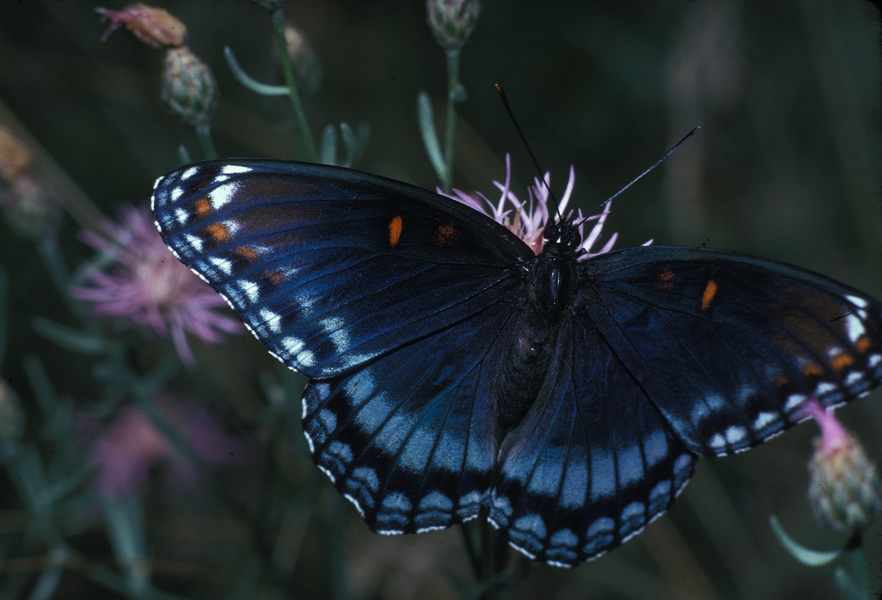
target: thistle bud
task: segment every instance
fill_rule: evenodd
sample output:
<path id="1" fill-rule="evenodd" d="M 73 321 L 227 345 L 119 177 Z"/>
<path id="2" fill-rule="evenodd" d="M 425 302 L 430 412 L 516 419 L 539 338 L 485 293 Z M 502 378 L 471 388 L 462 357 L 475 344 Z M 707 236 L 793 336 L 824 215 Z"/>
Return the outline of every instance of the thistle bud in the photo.
<path id="1" fill-rule="evenodd" d="M 123 25 L 143 42 L 155 48 L 162 47 L 178 47 L 184 43 L 187 31 L 185 25 L 179 20 L 163 9 L 137 3 L 129 6 L 120 11 L 116 11 L 104 8 L 99 8 L 95 10 L 112 23 L 101 37 L 102 41 L 106 41 L 110 34 Z"/>
<path id="2" fill-rule="evenodd" d="M 321 79 L 321 66 L 315 53 L 308 40 L 299 30 L 289 23 L 285 23 L 284 32 L 287 51 L 292 63 L 299 87 L 304 95 L 310 95 L 318 91 Z"/>
<path id="3" fill-rule="evenodd" d="M 161 97 L 168 107 L 186 123 L 197 128 L 208 128 L 217 103 L 218 95 L 217 84 L 209 67 L 204 63 L 186 46 L 171 48 L 167 51 L 162 79 Z"/>
<path id="4" fill-rule="evenodd" d="M 808 465 L 810 475 L 809 502 L 816 519 L 832 530 L 842 533 L 851 533 L 868 527 L 878 516 L 882 507 L 882 487 L 874 464 L 868 457 L 857 439 L 843 428 L 832 412 L 825 409 L 817 401 L 813 401 L 804 409 L 818 423 L 822 435 L 814 441 L 815 452 Z"/>
<path id="5" fill-rule="evenodd" d="M 7 128 L 0 126 L 0 209 L 9 227 L 23 237 L 34 240 L 38 240 L 54 236 L 61 219 L 61 208 L 56 198 L 43 179 L 33 175 L 29 170 L 31 155 L 26 145 L 12 134 Z"/>
<path id="6" fill-rule="evenodd" d="M 463 47 L 475 28 L 481 7 L 479 0 L 427 0 L 426 5 L 430 28 L 441 46 L 446 50 L 457 50 Z"/>

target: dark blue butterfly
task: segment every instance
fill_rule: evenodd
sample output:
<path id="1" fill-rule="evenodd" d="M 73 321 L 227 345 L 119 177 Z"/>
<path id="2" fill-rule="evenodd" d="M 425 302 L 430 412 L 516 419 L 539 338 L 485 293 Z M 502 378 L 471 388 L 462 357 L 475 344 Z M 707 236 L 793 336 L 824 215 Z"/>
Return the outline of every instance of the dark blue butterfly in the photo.
<path id="1" fill-rule="evenodd" d="M 616 250 L 583 260 L 579 228 L 566 219 L 544 228 L 545 246 L 537 255 L 508 228 L 453 200 L 413 186 L 346 169 L 278 161 L 234 160 L 193 164 L 157 180 L 153 202 L 157 225 L 167 245 L 181 260 L 221 293 L 261 343 L 287 366 L 311 379 L 303 397 L 303 424 L 315 462 L 358 509 L 372 530 L 382 533 L 411 533 L 443 528 L 475 518 L 482 508 L 515 548 L 531 558 L 567 567 L 601 555 L 636 534 L 670 506 L 690 477 L 697 457 L 742 451 L 778 434 L 802 418 L 801 408 L 810 396 L 830 407 L 866 393 L 882 380 L 882 303 L 836 281 L 781 263 L 705 248 L 651 246 Z"/>

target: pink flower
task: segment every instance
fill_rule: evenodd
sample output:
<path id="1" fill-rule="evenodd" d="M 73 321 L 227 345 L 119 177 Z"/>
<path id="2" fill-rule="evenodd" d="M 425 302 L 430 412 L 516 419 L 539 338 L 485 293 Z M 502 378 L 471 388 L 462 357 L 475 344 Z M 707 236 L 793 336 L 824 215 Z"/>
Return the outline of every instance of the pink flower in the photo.
<path id="1" fill-rule="evenodd" d="M 110 263 L 106 270 L 92 269 L 87 272 L 88 285 L 71 289 L 73 297 L 93 304 L 93 311 L 98 315 L 121 317 L 151 328 L 161 337 L 171 337 L 180 358 L 188 367 L 196 364 L 186 338 L 188 332 L 208 343 L 221 343 L 224 333 L 238 333 L 242 331 L 241 324 L 234 318 L 216 312 L 226 304 L 221 297 L 171 255 L 155 228 L 149 210 L 126 206 L 121 209 L 117 221 L 106 219 L 101 222 L 97 231 L 83 230 L 81 239 L 101 254 Z"/>
<path id="2" fill-rule="evenodd" d="M 98 490 L 109 495 L 120 496 L 130 492 L 143 492 L 148 486 L 151 471 L 158 466 L 167 466 L 173 481 L 183 486 L 195 482 L 197 474 L 191 463 L 177 452 L 162 432 L 156 429 L 147 415 L 138 406 L 128 406 L 121 409 L 111 424 L 97 436 L 89 451 L 89 461 L 97 468 L 91 484 Z M 194 453 L 209 465 L 241 464 L 246 451 L 243 443 L 227 434 L 215 418 L 203 408 L 184 405 L 180 401 L 173 402 L 166 399 L 157 402 L 157 408 L 167 422 L 186 442 Z"/>
<path id="3" fill-rule="evenodd" d="M 499 200 L 495 203 L 478 193 L 467 193 L 456 189 L 448 196 L 492 218 L 509 229 L 527 244 L 537 255 L 541 252 L 543 245 L 542 235 L 546 224 L 555 220 L 557 213 L 576 223 L 583 240 L 578 249 L 585 251 L 578 258 L 582 260 L 611 251 L 618 234 L 613 234 L 599 250 L 592 252 L 591 248 L 600 238 L 604 224 L 611 211 L 611 203 L 607 203 L 600 213 L 585 218 L 581 210 L 566 212 L 574 187 L 574 171 L 571 166 L 567 186 L 558 204 L 556 213 L 551 213 L 548 206 L 549 200 L 550 175 L 545 173 L 545 184 L 535 177 L 533 185 L 527 189 L 528 198 L 525 202 L 521 200 L 510 190 L 511 171 L 510 156 L 506 154 L 506 176 L 504 182 L 492 182 L 502 192 Z M 586 235 L 585 224 L 591 220 L 595 223 Z"/>

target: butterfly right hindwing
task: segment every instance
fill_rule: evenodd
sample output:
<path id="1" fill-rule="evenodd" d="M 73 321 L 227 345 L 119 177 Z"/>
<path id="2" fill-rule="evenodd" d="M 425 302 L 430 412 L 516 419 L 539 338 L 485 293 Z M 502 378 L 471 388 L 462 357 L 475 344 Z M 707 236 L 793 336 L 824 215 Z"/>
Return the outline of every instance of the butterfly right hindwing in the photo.
<path id="1" fill-rule="evenodd" d="M 505 437 L 500 454 L 500 479 L 493 489 L 489 518 L 496 527 L 507 531 L 511 544 L 532 558 L 560 566 L 572 566 L 603 554 L 640 531 L 670 506 L 693 472 L 695 458 L 677 438 L 634 379 L 624 369 L 613 348 L 606 344 L 589 319 L 574 317 L 562 325 L 556 353 L 540 394 L 522 422 Z"/>

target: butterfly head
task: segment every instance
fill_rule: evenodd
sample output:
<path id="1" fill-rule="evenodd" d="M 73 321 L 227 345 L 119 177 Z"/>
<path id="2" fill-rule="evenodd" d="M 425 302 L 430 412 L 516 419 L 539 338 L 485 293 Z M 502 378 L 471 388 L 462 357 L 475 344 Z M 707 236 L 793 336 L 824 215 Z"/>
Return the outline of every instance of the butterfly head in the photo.
<path id="1" fill-rule="evenodd" d="M 577 256 L 584 254 L 588 251 L 582 247 L 583 240 L 582 235 L 578 227 L 570 219 L 562 219 L 555 222 L 552 222 L 545 226 L 542 236 L 543 240 L 543 245 L 556 244 L 572 251 Z"/>

